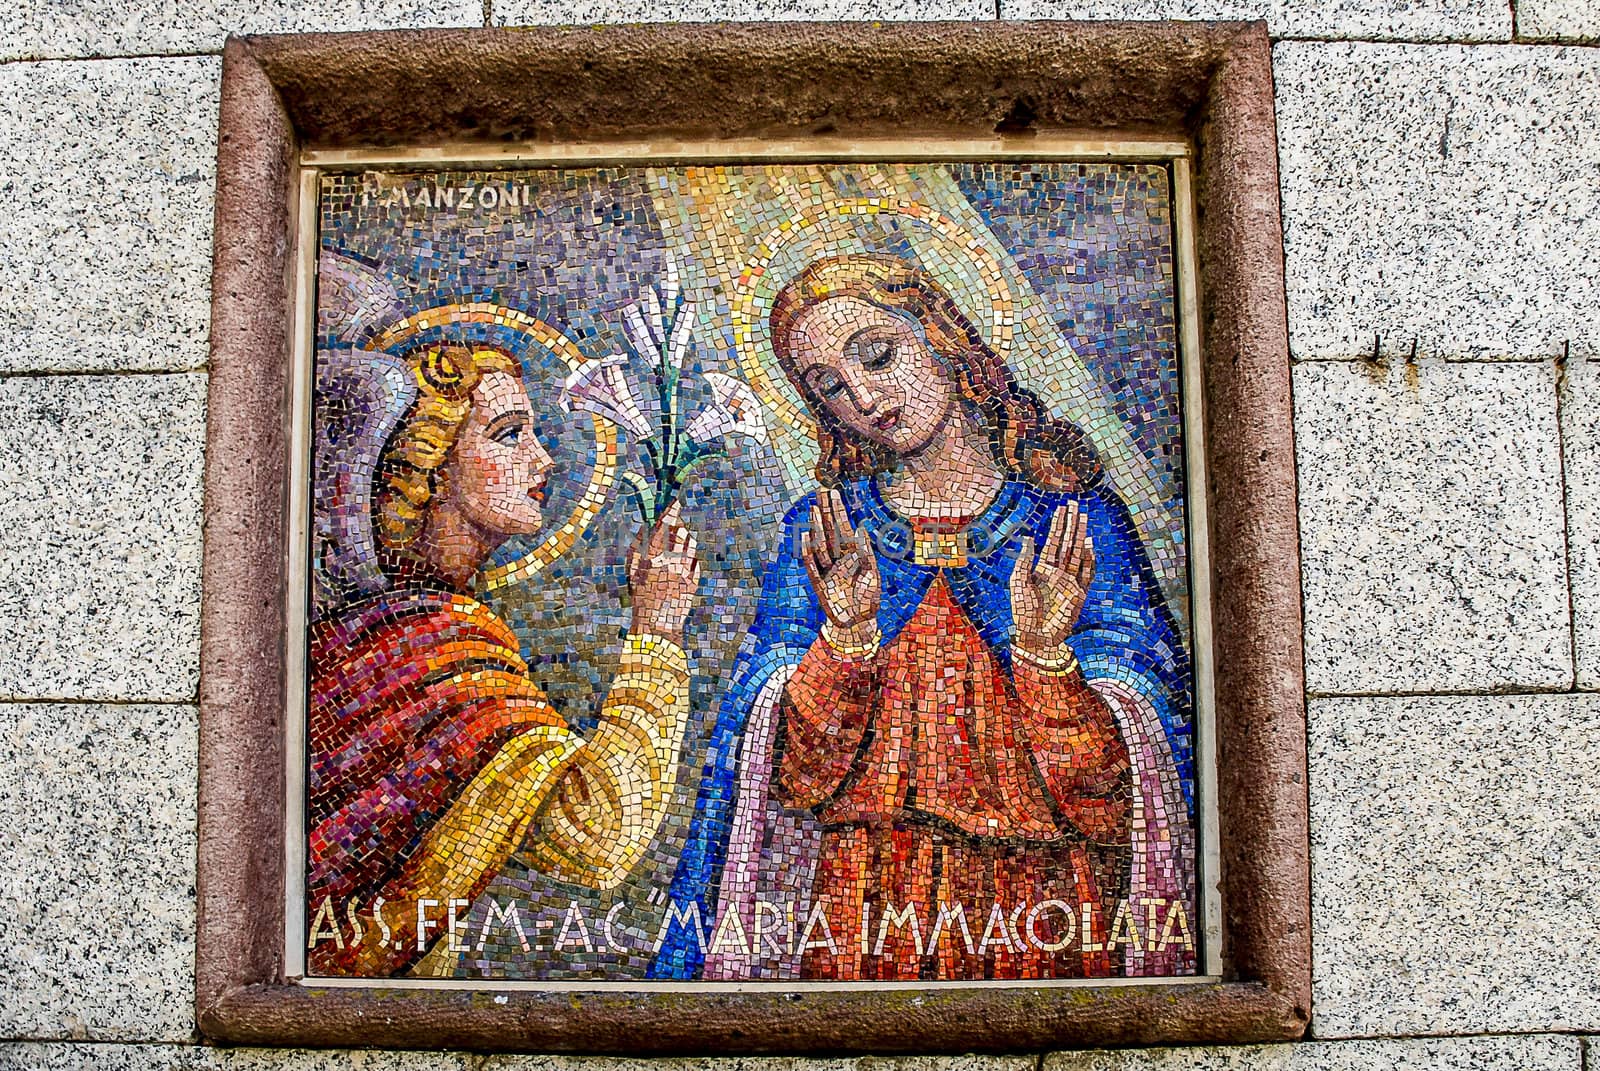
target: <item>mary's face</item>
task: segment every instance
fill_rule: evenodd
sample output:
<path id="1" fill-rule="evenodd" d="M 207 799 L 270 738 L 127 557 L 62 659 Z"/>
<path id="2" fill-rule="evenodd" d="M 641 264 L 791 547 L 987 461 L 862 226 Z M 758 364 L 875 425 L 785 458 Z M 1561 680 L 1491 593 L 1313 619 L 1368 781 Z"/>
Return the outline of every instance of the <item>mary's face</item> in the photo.
<path id="1" fill-rule="evenodd" d="M 913 454 L 927 446 L 944 427 L 956 409 L 956 394 L 948 373 L 913 318 L 888 311 L 852 296 L 826 299 L 800 313 L 790 329 L 793 363 L 813 395 L 851 432 L 900 456 Z"/>
<path id="2" fill-rule="evenodd" d="M 553 461 L 533 432 L 531 403 L 519 376 L 497 371 L 484 374 L 473 391 L 473 404 L 452 448 L 449 477 L 449 492 L 462 514 L 482 531 L 502 535 L 530 535 L 541 529 L 545 486 Z"/>

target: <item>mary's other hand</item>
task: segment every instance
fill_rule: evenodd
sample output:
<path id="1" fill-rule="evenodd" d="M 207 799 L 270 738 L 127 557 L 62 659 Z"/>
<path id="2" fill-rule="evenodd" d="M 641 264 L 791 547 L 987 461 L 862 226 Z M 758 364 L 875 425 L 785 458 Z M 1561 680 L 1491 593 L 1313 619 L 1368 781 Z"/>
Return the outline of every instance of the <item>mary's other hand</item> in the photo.
<path id="1" fill-rule="evenodd" d="M 1071 634 L 1084 605 L 1094 574 L 1094 553 L 1086 518 L 1075 502 L 1055 510 L 1042 551 L 1037 549 L 1032 535 L 1023 540 L 1010 580 L 1014 629 L 1013 644 L 1035 654 L 1049 655 L 1059 650 Z"/>
<path id="2" fill-rule="evenodd" d="M 676 501 L 660 515 L 653 527 L 630 554 L 628 568 L 633 607 L 633 635 L 648 634 L 675 640 L 680 638 L 699 583 L 700 569 L 696 539 L 681 519 L 681 503 Z"/>

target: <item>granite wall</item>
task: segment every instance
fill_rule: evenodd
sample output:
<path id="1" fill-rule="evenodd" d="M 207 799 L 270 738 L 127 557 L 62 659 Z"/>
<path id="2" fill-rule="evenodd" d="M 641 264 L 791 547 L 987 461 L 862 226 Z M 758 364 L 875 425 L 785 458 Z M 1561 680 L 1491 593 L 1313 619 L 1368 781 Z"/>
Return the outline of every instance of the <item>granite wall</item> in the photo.
<path id="1" fill-rule="evenodd" d="M 912 1071 L 1116 1071 L 1175 1068 L 1580 1068 L 1600 1020 L 1600 545 L 1600 181 L 1600 4 L 1587 0 L 637 0 L 261 0 L 243 5 L 214 0 L 20 0 L 0 15 L 0 334 L 0 793 L 0 1068 L 460 1069 L 622 1071 L 615 1060 L 211 1050 L 196 1046 L 192 1010 L 197 642 L 207 310 L 219 47 L 226 32 L 683 18 L 1261 17 L 1270 20 L 1275 50 L 1305 568 L 1316 967 L 1313 1041 L 1291 1046 L 892 1062 Z M 836 1071 L 855 1061 L 738 1061 L 752 1071 Z"/>

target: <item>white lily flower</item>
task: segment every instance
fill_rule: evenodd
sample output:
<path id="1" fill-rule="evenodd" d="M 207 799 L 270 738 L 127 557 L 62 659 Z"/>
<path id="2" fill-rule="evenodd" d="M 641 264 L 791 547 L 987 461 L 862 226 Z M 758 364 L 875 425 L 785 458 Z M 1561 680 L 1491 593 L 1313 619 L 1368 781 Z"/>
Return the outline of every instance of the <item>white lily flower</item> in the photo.
<path id="1" fill-rule="evenodd" d="M 711 388 L 713 399 L 684 429 L 694 442 L 703 443 L 731 434 L 745 435 L 761 443 L 767 442 L 768 433 L 761 415 L 759 404 L 751 388 L 739 378 L 717 372 L 707 372 L 705 378 Z"/>
<path id="2" fill-rule="evenodd" d="M 681 371 L 689 348 L 696 315 L 696 305 L 692 299 L 685 302 L 679 310 L 673 322 L 668 347 L 668 362 L 673 369 Z"/>
<path id="3" fill-rule="evenodd" d="M 628 362 L 623 355 L 615 355 L 596 361 L 586 362 L 566 377 L 559 401 L 566 412 L 586 412 L 599 415 L 611 420 L 637 438 L 650 438 L 653 433 L 653 428 L 642 409 L 624 372 Z"/>
<path id="4" fill-rule="evenodd" d="M 648 316 L 640 301 L 630 303 L 623 308 L 622 328 L 629 345 L 639 357 L 645 360 L 648 365 L 653 367 L 659 358 L 662 341 L 657 335 L 657 329 L 651 326 L 652 317 Z"/>
<path id="5" fill-rule="evenodd" d="M 680 285 L 675 264 L 669 261 L 667 278 L 662 291 L 647 287 L 638 300 L 629 303 L 622 308 L 622 328 L 627 341 L 636 354 L 653 365 L 662 353 L 663 343 L 667 346 L 667 361 L 673 369 L 681 371 L 690 343 L 696 313 L 694 301 L 690 300 L 678 305 Z"/>
<path id="6" fill-rule="evenodd" d="M 681 277 L 678 262 L 669 251 L 665 256 L 664 281 L 661 292 L 661 303 L 666 310 L 672 310 L 676 308 L 681 291 Z"/>
<path id="7" fill-rule="evenodd" d="M 649 287 L 642 292 L 639 304 L 642 308 L 644 321 L 649 329 L 649 334 L 655 344 L 658 353 L 668 329 L 667 316 L 671 306 L 664 306 L 661 296 L 654 287 Z"/>

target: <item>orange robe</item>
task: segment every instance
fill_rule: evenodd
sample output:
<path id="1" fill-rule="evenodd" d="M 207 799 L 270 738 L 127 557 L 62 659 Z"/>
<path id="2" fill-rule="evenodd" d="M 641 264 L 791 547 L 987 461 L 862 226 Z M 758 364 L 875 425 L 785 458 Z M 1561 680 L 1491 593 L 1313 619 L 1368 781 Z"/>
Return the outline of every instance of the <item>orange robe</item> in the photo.
<path id="1" fill-rule="evenodd" d="M 903 631 L 885 648 L 866 656 L 843 656 L 821 637 L 810 647 L 787 686 L 775 792 L 787 806 L 813 809 L 824 828 L 812 899 L 822 906 L 838 953 L 829 950 L 814 931 L 801 963 L 802 978 L 849 980 L 1038 979 L 1110 975 L 1112 956 L 1082 948 L 1105 944 L 1107 900 L 1119 894 L 1097 875 L 1096 850 L 1128 843 L 1129 758 L 1110 709 L 1076 669 L 1050 672 L 1019 656 L 1008 674 L 955 601 L 940 574 Z M 1069 942 L 1062 905 L 1041 913 L 1030 910 L 1049 900 L 1071 906 L 1076 937 Z"/>

